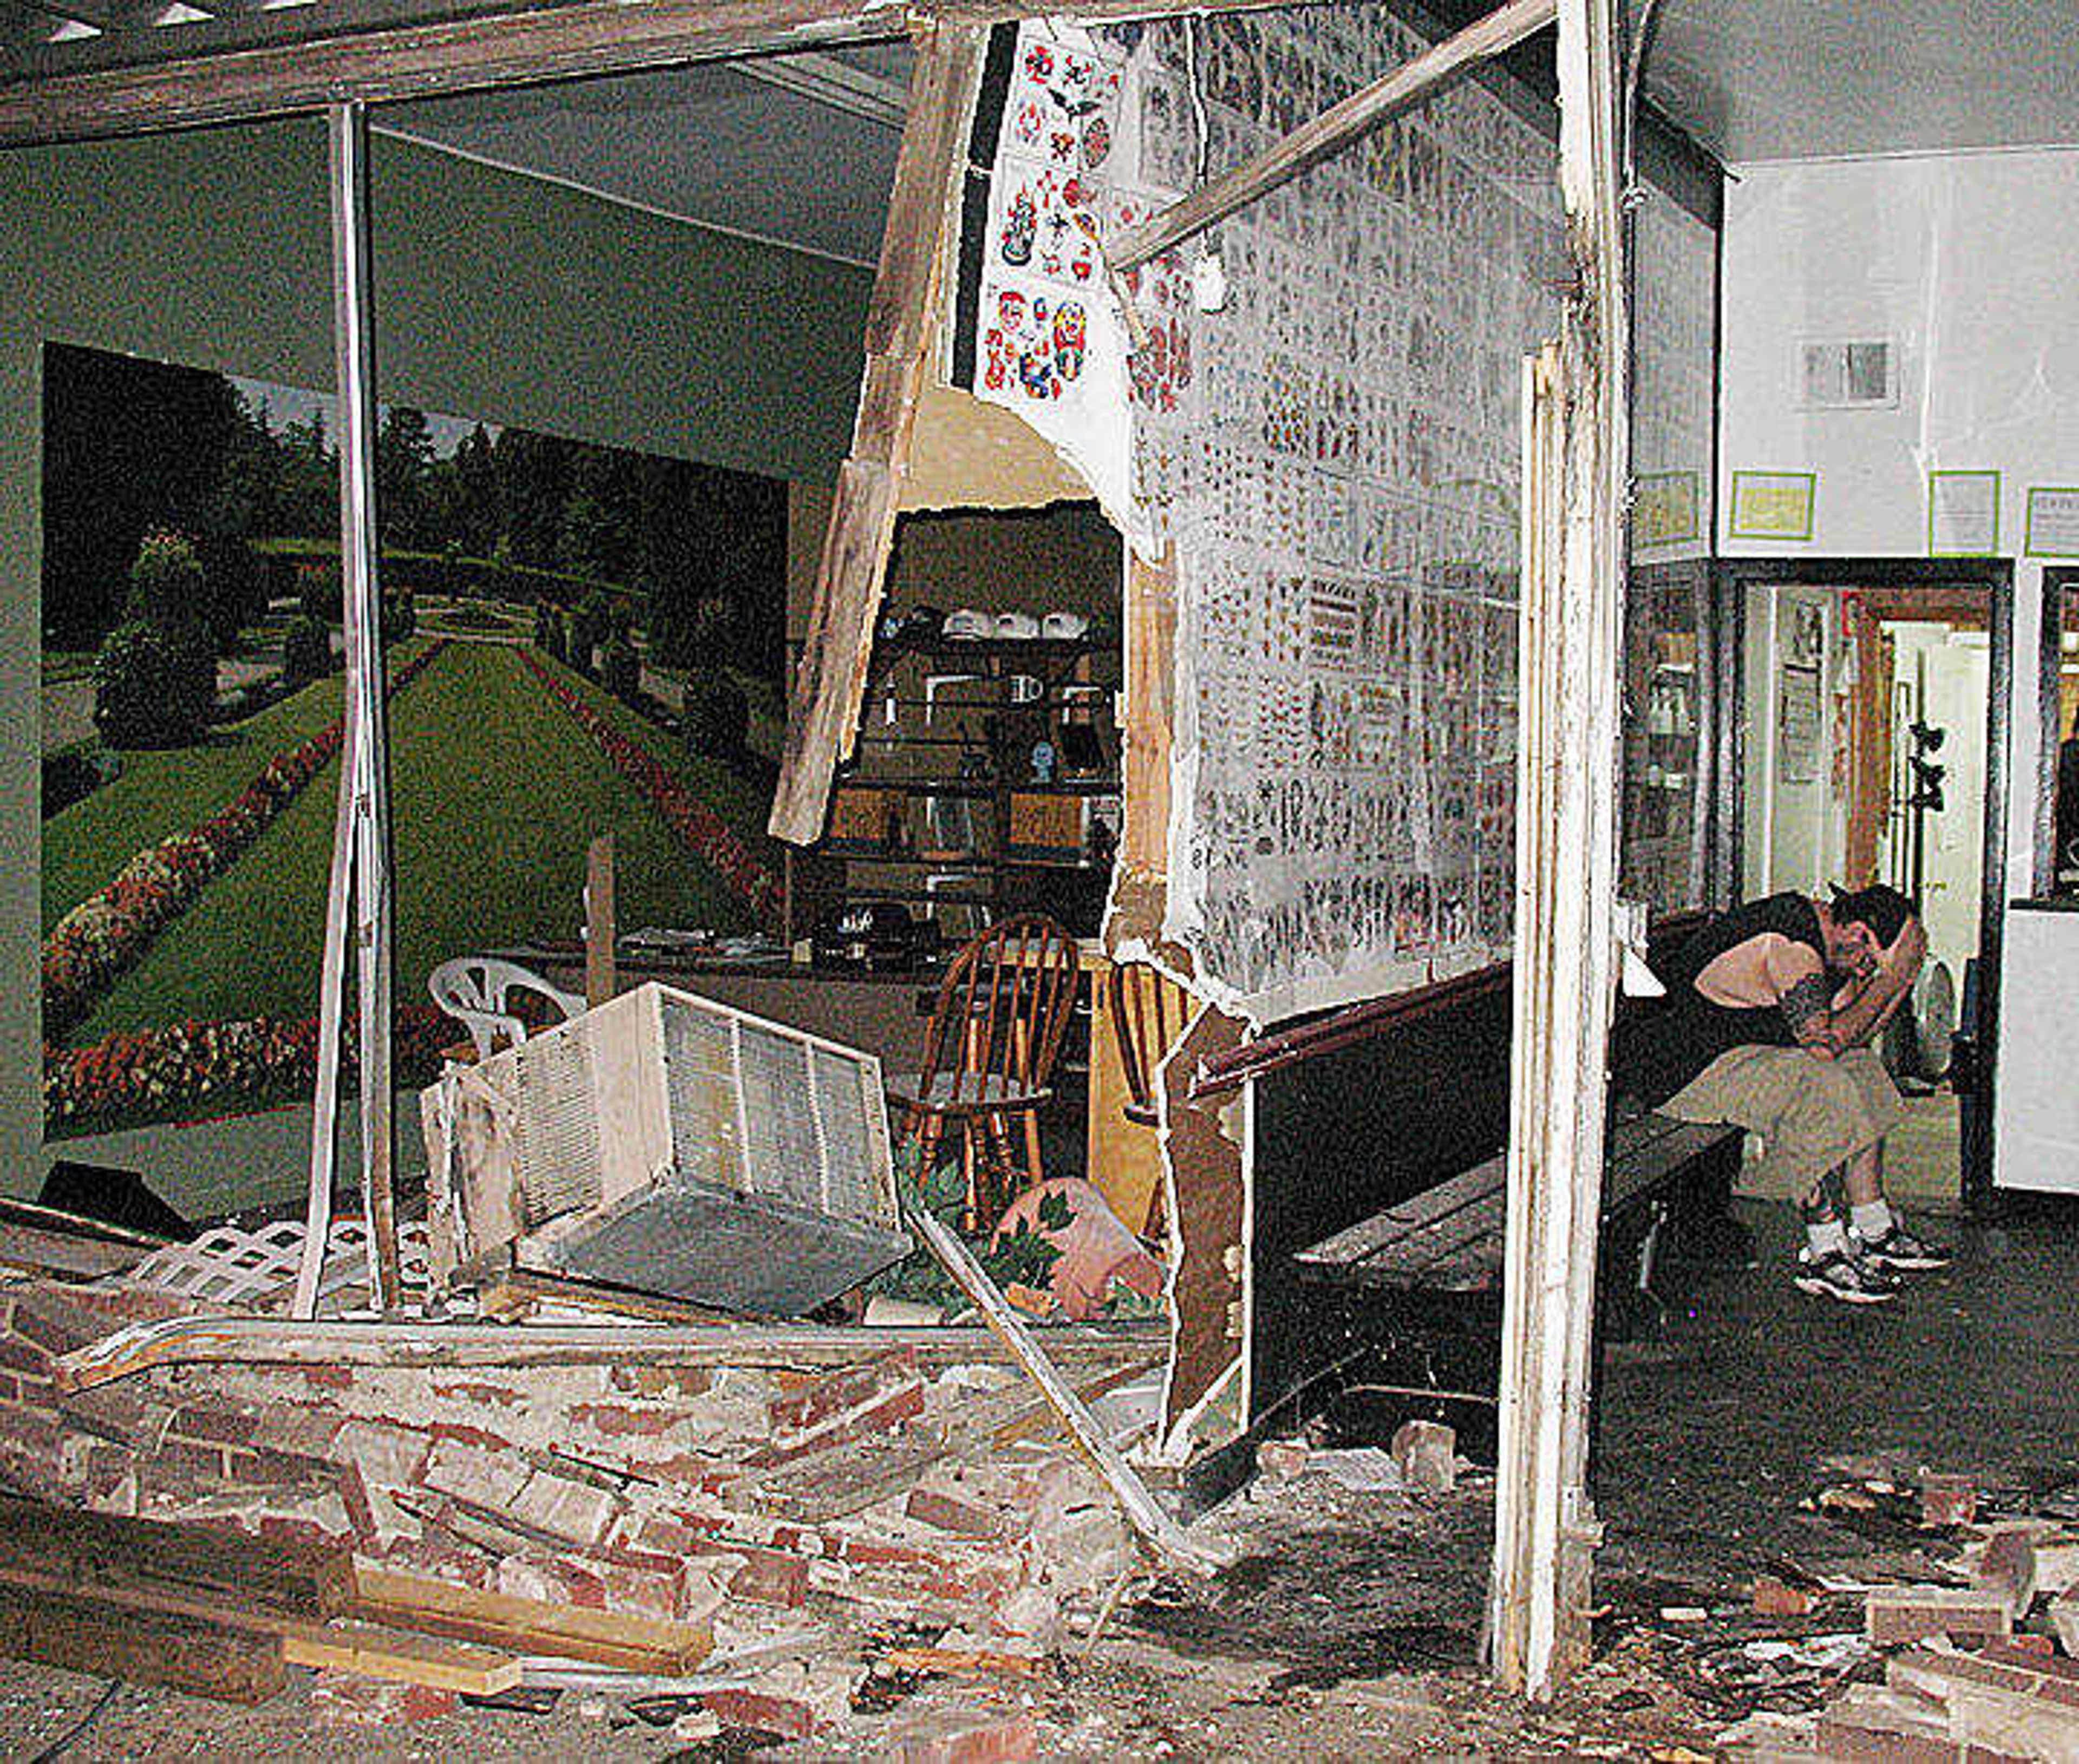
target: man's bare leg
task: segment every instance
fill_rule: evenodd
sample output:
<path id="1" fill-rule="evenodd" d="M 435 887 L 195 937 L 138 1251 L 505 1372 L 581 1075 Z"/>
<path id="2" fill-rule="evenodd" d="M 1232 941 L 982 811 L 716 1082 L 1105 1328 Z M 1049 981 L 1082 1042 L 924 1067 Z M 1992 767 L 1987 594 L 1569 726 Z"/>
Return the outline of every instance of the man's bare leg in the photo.
<path id="1" fill-rule="evenodd" d="M 1882 1141 L 1879 1141 L 1855 1154 L 1839 1169 L 1847 1198 L 1851 1208 L 1865 1206 L 1881 1202 Z"/>

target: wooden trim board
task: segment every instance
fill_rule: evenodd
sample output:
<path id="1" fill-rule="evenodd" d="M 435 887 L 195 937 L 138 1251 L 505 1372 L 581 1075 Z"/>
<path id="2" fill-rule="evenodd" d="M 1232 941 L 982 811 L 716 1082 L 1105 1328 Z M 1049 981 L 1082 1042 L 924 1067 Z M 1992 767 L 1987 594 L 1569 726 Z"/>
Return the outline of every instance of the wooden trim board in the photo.
<path id="1" fill-rule="evenodd" d="M 512 1595 L 454 1586 L 444 1582 L 359 1565 L 353 1616 L 364 1621 L 445 1637 L 529 1656 L 553 1656 L 661 1676 L 683 1675 L 705 1660 L 712 1650 L 712 1628 L 707 1622 L 684 1623 L 554 1604 Z"/>

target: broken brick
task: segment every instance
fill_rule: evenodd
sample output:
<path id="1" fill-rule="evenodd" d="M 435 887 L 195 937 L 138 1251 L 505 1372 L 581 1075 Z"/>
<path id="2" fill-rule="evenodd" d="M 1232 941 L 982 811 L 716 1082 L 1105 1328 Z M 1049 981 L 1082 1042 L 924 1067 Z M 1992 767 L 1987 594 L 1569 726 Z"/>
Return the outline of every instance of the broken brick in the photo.
<path id="1" fill-rule="evenodd" d="M 773 1399 L 768 1406 L 768 1423 L 776 1433 L 804 1432 L 818 1428 L 837 1415 L 872 1402 L 881 1392 L 915 1381 L 918 1376 L 914 1349 L 905 1346 L 860 1365 L 844 1367 L 817 1380 L 799 1393 Z"/>
<path id="2" fill-rule="evenodd" d="M 1021 1710 L 940 1706 L 904 1714 L 881 1733 L 874 1755 L 903 1764 L 1005 1764 L 1035 1756 L 1039 1742 L 1038 1729 L 1031 1715 Z"/>
<path id="3" fill-rule="evenodd" d="M 379 1489 L 407 1486 L 420 1478 L 434 1448 L 429 1436 L 413 1428 L 362 1419 L 349 1419 L 339 1424 L 325 1455 L 356 1465 L 366 1483 Z"/>
<path id="4" fill-rule="evenodd" d="M 1003 1512 L 983 1507 L 945 1492 L 920 1486 L 911 1490 L 904 1509 L 907 1515 L 935 1528 L 958 1536 L 976 1539 L 991 1539 L 1001 1535 L 1003 1529 Z"/>
<path id="5" fill-rule="evenodd" d="M 1391 1437 L 1391 1451 L 1408 1487 L 1429 1492 L 1446 1492 L 1456 1485 L 1456 1439 L 1454 1429 L 1440 1423 L 1418 1419 L 1404 1422 Z"/>
<path id="6" fill-rule="evenodd" d="M 1918 1490 L 1922 1524 L 1934 1528 L 1971 1524 L 1977 1511 L 1977 1490 L 1974 1479 L 1965 1474 L 1928 1473 L 1922 1477 Z"/>
<path id="7" fill-rule="evenodd" d="M 299 1453 L 315 1458 L 329 1456 L 333 1444 L 345 1424 L 339 1416 L 289 1404 L 278 1402 L 253 1415 L 249 1444 L 266 1448 Z"/>
<path id="8" fill-rule="evenodd" d="M 1867 1595 L 1865 1607 L 1866 1633 L 1878 1645 L 1898 1645 L 1939 1635 L 1956 1637 L 2003 1637 L 2011 1632 L 2011 1614 L 2002 1595 L 1977 1589 L 1965 1590 L 1933 1586 L 1900 1586 L 1873 1589 Z"/>
<path id="9" fill-rule="evenodd" d="M 417 1478 L 425 1487 L 496 1514 L 507 1510 L 533 1473 L 525 1461 L 443 1436 L 433 1446 Z"/>
<path id="10" fill-rule="evenodd" d="M 713 1691 L 704 1694 L 701 1702 L 727 1728 L 762 1730 L 790 1739 L 805 1739 L 814 1734 L 818 1724 L 814 1709 L 799 1699 L 747 1688 Z"/>
<path id="11" fill-rule="evenodd" d="M 585 1428 L 608 1438 L 658 1437 L 684 1423 L 688 1413 L 681 1408 L 652 1404 L 601 1402 L 575 1403 L 567 1412 L 571 1424 Z"/>
<path id="12" fill-rule="evenodd" d="M 135 1448 L 148 1449 L 157 1444 L 166 1427 L 168 1411 L 163 1406 L 147 1401 L 134 1390 L 110 1386 L 66 1394 L 57 1400 L 61 1418 L 67 1424 L 115 1444 Z"/>
<path id="13" fill-rule="evenodd" d="M 708 1368 L 691 1366 L 617 1365 L 609 1369 L 609 1382 L 613 1389 L 634 1395 L 652 1398 L 690 1398 L 703 1395 L 711 1388 L 712 1375 Z"/>
<path id="14" fill-rule="evenodd" d="M 518 1524 L 585 1547 L 599 1542 L 623 1509 L 623 1504 L 613 1495 L 585 1483 L 538 1469 L 528 1477 L 500 1511 Z"/>
<path id="15" fill-rule="evenodd" d="M 102 1320 L 90 1311 L 42 1290 L 18 1292 L 10 1325 L 12 1333 L 52 1356 L 65 1354 L 98 1340 L 110 1332 Z"/>
<path id="16" fill-rule="evenodd" d="M 1808 1615 L 1818 1603 L 1818 1595 L 1812 1589 L 1792 1584 L 1774 1576 L 1759 1576 L 1754 1583 L 1751 1607 L 1758 1615 L 1792 1616 Z"/>
<path id="17" fill-rule="evenodd" d="M 168 1419 L 166 1432 L 173 1437 L 201 1444 L 247 1447 L 253 1446 L 260 1428 L 260 1417 L 243 1411 L 215 1406 L 199 1405 L 178 1409 Z"/>

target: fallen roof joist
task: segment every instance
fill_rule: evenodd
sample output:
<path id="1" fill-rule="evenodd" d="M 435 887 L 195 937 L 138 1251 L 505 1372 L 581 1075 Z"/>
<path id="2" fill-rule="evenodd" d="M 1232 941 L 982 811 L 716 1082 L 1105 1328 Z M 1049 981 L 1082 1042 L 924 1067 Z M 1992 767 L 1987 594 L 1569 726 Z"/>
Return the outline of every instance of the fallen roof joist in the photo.
<path id="1" fill-rule="evenodd" d="M 296 1322 L 268 1317 L 182 1318 L 128 1327 L 55 1361 L 56 1382 L 65 1390 L 90 1388 L 157 1367 L 182 1365 L 337 1365 L 382 1369 L 481 1367 L 521 1368 L 633 1364 L 759 1366 L 844 1365 L 898 1348 L 910 1348 L 922 1365 L 1016 1361 L 989 1329 L 971 1327 L 850 1327 L 798 1325 L 623 1327 Z M 1048 1352 L 1056 1361 L 1088 1365 L 1144 1361 L 1162 1348 L 1165 1331 L 1154 1325 L 1048 1330 Z"/>
<path id="2" fill-rule="evenodd" d="M 821 558 L 809 630 L 792 682 L 787 735 L 768 827 L 773 836 L 806 845 L 822 836 L 835 770 L 853 750 L 876 618 L 934 326 L 938 273 L 982 73 L 987 33 L 977 28 L 943 28 L 921 43 L 865 332 L 865 364 L 851 453 L 840 470 L 831 520 Z"/>

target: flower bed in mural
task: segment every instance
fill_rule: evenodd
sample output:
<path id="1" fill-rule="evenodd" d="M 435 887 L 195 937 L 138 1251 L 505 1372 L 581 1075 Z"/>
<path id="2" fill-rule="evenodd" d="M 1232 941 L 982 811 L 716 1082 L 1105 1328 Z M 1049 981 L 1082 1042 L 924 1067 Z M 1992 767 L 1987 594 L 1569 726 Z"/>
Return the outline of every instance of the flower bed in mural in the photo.
<path id="1" fill-rule="evenodd" d="M 748 849 L 736 832 L 646 750 L 617 730 L 569 683 L 555 676 L 533 652 L 523 650 L 522 658 L 538 680 L 590 736 L 610 763 L 642 791 L 676 835 L 749 906 L 761 926 L 776 931 L 784 920 L 784 897 L 781 884 Z"/>
<path id="2" fill-rule="evenodd" d="M 190 1022 L 157 1030 L 115 1032 L 93 1046 L 75 1048 L 44 1047 L 44 1094 L 46 1131 L 53 1136 L 163 1121 L 246 1113 L 291 1101 L 312 1093 L 316 1081 L 318 1018 L 291 1021 L 266 1018 L 218 1022 Z M 393 1019 L 393 1076 L 400 1089 L 425 1085 L 438 1075 L 441 1050 L 462 1039 L 454 1021 L 429 1004 L 399 1007 Z M 343 1025 L 343 1084 L 350 1085 L 358 1069 L 353 1023 Z"/>
<path id="3" fill-rule="evenodd" d="M 294 748 L 274 755 L 233 800 L 195 828 L 161 840 L 131 859 L 112 881 L 67 913 L 44 941 L 42 955 L 44 1029 L 47 1039 L 61 1036 L 86 1017 L 116 978 L 140 958 L 153 938 L 196 900 L 208 883 L 230 866 L 286 809 L 342 746 L 345 726 L 343 717 Z M 418 676 L 445 646 L 436 642 L 396 670 L 387 688 L 392 697 Z"/>

